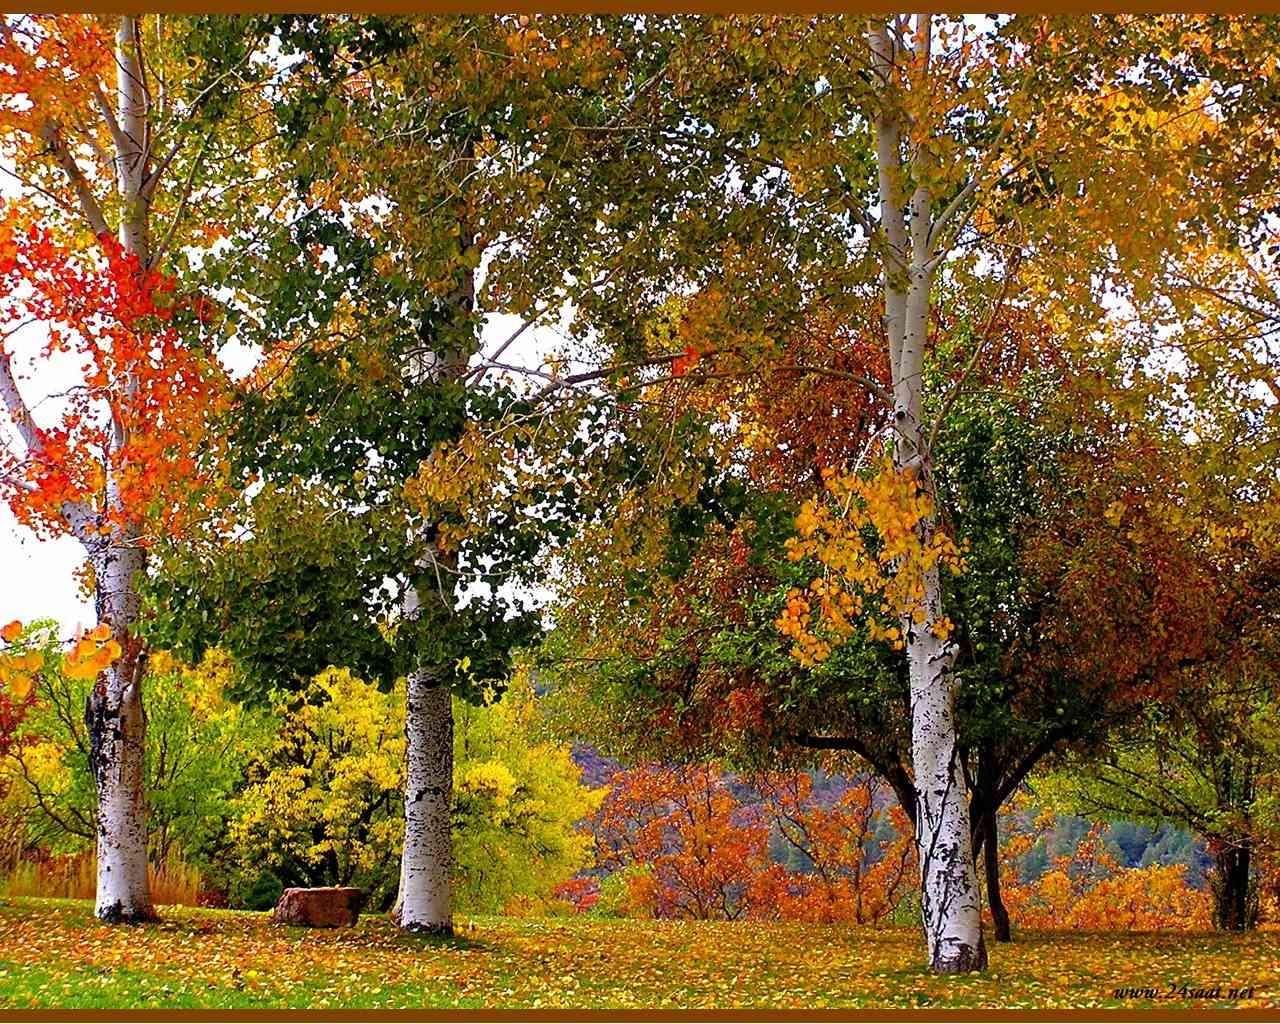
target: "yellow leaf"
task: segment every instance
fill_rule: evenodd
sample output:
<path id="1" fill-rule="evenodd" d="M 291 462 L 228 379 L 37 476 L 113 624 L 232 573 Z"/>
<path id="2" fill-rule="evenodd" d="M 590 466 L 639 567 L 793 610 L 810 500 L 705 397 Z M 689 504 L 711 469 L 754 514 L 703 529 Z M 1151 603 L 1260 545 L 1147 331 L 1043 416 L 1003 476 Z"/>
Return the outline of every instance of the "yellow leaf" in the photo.
<path id="1" fill-rule="evenodd" d="M 34 684 L 33 678 L 28 674 L 19 672 L 11 674 L 8 679 L 9 689 L 16 699 L 23 700 L 30 694 Z"/>

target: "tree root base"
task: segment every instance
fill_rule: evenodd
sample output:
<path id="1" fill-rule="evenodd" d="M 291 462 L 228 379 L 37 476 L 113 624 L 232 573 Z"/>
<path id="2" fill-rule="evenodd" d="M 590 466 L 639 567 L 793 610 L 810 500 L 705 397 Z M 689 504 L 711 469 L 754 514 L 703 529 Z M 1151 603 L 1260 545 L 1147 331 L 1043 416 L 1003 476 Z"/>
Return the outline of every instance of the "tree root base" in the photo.
<path id="1" fill-rule="evenodd" d="M 436 924 L 415 922 L 406 924 L 397 922 L 402 930 L 414 934 L 442 938 L 454 938 L 454 929 L 452 923 Z"/>
<path id="2" fill-rule="evenodd" d="M 159 919 L 154 909 L 150 907 L 140 910 L 134 910 L 126 911 L 122 903 L 118 901 L 106 907 L 95 910 L 95 916 L 104 923 L 113 925 L 120 924 L 128 925 L 141 924 L 155 921 Z"/>
<path id="3" fill-rule="evenodd" d="M 985 943 L 980 937 L 977 948 L 962 943 L 952 955 L 935 959 L 930 968 L 933 974 L 961 974 L 985 971 L 988 966 L 988 958 Z"/>

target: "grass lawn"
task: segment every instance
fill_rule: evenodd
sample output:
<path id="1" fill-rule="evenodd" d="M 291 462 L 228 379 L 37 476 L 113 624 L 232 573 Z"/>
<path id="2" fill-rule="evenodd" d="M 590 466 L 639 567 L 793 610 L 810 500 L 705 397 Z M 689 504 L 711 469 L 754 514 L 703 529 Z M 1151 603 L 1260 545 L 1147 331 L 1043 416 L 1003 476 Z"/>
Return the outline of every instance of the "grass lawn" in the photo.
<path id="1" fill-rule="evenodd" d="M 452 942 L 401 935 L 381 916 L 366 916 L 354 930 L 318 931 L 274 926 L 265 914 L 164 907 L 160 923 L 136 927 L 102 927 L 85 901 L 17 899 L 0 902 L 0 1007 L 210 1007 L 479 1007 L 713 1007 L 805 1008 L 823 1006 L 915 1007 L 1280 1006 L 1280 931 L 1237 937 L 1203 934 L 1030 933 L 992 951 L 992 970 L 980 977 L 936 978 L 920 970 L 920 935 L 911 928 L 858 929 L 787 924 L 486 918 L 465 919 Z M 1115 997 L 1120 987 L 1155 988 L 1159 998 Z M 1222 992 L 1170 996 L 1170 988 L 1183 985 Z M 1228 998 L 1230 987 L 1253 986 L 1252 999 Z"/>

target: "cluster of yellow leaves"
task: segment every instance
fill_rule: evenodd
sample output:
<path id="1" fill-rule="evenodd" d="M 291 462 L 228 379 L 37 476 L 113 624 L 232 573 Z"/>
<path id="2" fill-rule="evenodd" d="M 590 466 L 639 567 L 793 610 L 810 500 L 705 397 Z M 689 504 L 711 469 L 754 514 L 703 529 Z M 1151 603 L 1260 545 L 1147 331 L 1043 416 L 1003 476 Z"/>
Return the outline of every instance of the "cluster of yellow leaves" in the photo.
<path id="1" fill-rule="evenodd" d="M 458 787 L 462 793 L 471 796 L 482 796 L 490 800 L 495 807 L 503 808 L 508 805 L 517 788 L 516 780 L 509 769 L 499 761 L 486 761 L 468 768 L 463 774 Z"/>
<path id="2" fill-rule="evenodd" d="M 500 701 L 490 695 L 481 706 L 455 701 L 454 852 L 456 865 L 461 877 L 454 899 L 477 911 L 537 910 L 550 897 L 552 888 L 591 863 L 592 837 L 576 824 L 597 811 L 606 790 L 588 788 L 567 744 L 538 740 L 537 701 L 528 667 L 521 666 L 514 672 Z"/>
<path id="3" fill-rule="evenodd" d="M 229 652 L 219 647 L 207 651 L 198 665 L 187 665 L 168 651 L 156 650 L 149 653 L 149 671 L 153 676 L 170 680 L 169 685 L 178 688 L 197 721 L 211 721 L 218 717 L 233 718 L 241 713 L 241 707 L 227 696 L 235 671 L 234 662 Z"/>
<path id="4" fill-rule="evenodd" d="M 495 499 L 495 488 L 504 477 L 502 470 L 513 466 L 515 461 L 498 438 L 484 432 L 478 424 L 470 422 L 456 442 L 438 447 L 431 457 L 421 463 L 417 472 L 406 482 L 404 491 L 407 501 L 430 521 L 437 523 L 437 543 L 444 552 L 455 548 L 470 535 L 467 523 L 478 527 L 484 520 L 483 516 L 471 514 L 473 510 L 485 507 Z M 440 522 L 442 516 L 447 516 L 449 521 Z"/>
<path id="5" fill-rule="evenodd" d="M 72 777 L 64 762 L 66 747 L 54 739 L 42 739 L 24 744 L 22 750 L 22 766 L 27 778 L 49 796 L 56 796 L 62 794 L 71 786 Z"/>
<path id="6" fill-rule="evenodd" d="M 1003 894 L 1008 911 L 1019 927 L 1035 929 L 1072 929 L 1090 931 L 1154 931 L 1159 930 L 1206 931 L 1212 927 L 1211 894 L 1206 890 L 1195 890 L 1187 882 L 1185 868 L 1179 865 L 1155 865 L 1139 868 L 1126 868 L 1117 863 L 1101 842 L 1102 826 L 1096 826 L 1072 853 L 1058 858 L 1046 872 L 1033 882 L 1005 886 Z M 1007 859 L 1014 847 L 1006 847 L 1001 856 Z"/>
<path id="7" fill-rule="evenodd" d="M 70 679 L 91 679 L 95 678 L 121 656 L 122 650 L 120 643 L 112 637 L 110 625 L 104 623 L 99 625 L 79 638 L 63 662 L 62 672 Z"/>
<path id="8" fill-rule="evenodd" d="M 4 685 L 15 700 L 23 701 L 32 693 L 35 680 L 34 674 L 42 667 L 44 660 L 43 653 L 17 644 L 23 632 L 23 624 L 16 620 L 5 625 L 0 631 L 0 639 L 4 640 L 7 646 L 0 654 L 0 684 Z"/>
<path id="9" fill-rule="evenodd" d="M 405 743 L 403 729 L 403 682 L 394 694 L 383 694 L 345 669 L 329 668 L 314 679 L 306 701 L 291 709 L 284 698 L 277 709 L 285 714 L 277 748 L 284 751 L 296 746 L 309 753 L 304 762 L 276 767 L 246 789 L 237 802 L 238 812 L 230 824 L 230 838 L 247 860 L 271 864 L 282 849 L 290 851 L 308 863 L 319 864 L 330 858 L 344 868 L 371 868 L 381 857 L 396 855 L 400 846 L 400 822 L 389 815 L 370 823 L 368 837 L 361 833 L 363 815 L 376 794 L 396 795 L 401 787 Z"/>
<path id="10" fill-rule="evenodd" d="M 943 567 L 959 572 L 964 562 L 952 538 L 935 524 L 933 500 L 919 484 L 912 469 L 899 469 L 887 460 L 870 476 L 822 470 L 827 495 L 805 501 L 796 517 L 797 536 L 786 541 L 787 554 L 794 562 L 810 556 L 824 565 L 824 576 L 813 580 L 806 591 L 794 588 L 777 623 L 779 630 L 794 641 L 792 653 L 804 665 L 818 664 L 830 656 L 833 641 L 851 635 L 863 617 L 872 638 L 903 648 L 905 641 L 899 624 L 908 619 L 945 640 L 954 626 L 945 616 L 931 617 L 925 602 L 927 576 Z"/>
<path id="11" fill-rule="evenodd" d="M 1168 109 L 1157 109 L 1146 101 L 1139 90 L 1116 90 L 1097 97 L 1079 96 L 1068 102 L 1080 113 L 1086 114 L 1095 106 L 1100 115 L 1109 119 L 1108 130 L 1117 141 L 1122 141 L 1144 131 L 1158 135 L 1175 150 L 1204 144 L 1207 136 L 1217 133 L 1222 125 L 1214 115 L 1215 100 L 1212 83 L 1204 81 L 1187 91 L 1180 103 Z"/>

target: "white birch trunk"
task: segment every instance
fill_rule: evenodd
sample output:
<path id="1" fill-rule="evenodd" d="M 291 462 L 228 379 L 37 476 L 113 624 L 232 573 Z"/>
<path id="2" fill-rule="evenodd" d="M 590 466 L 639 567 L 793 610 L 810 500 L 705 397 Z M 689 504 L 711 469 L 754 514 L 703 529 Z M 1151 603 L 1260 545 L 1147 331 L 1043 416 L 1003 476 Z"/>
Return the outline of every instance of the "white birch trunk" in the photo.
<path id="1" fill-rule="evenodd" d="M 912 729 L 912 759 L 917 801 L 916 843 L 920 869 L 922 915 L 931 969 L 939 974 L 985 970 L 987 959 L 981 923 L 981 905 L 972 850 L 968 802 L 958 754 L 955 714 L 954 644 L 937 639 L 930 626 L 940 616 L 941 590 L 936 568 L 925 575 L 926 622 L 915 626 L 904 621 L 910 682 Z"/>
<path id="2" fill-rule="evenodd" d="M 911 607 L 900 610 L 909 674 L 912 727 L 912 763 L 916 800 L 916 842 L 920 874 L 922 918 L 931 969 L 941 974 L 985 969 L 986 962 L 966 791 L 958 755 L 955 709 L 954 644 L 936 637 L 932 627 L 944 614 L 940 575 L 936 568 L 924 574 L 923 622 L 915 623 Z M 894 101 L 896 67 L 895 42 L 882 24 L 869 33 L 872 65 L 880 85 L 880 107 L 874 124 L 885 247 L 883 278 L 886 332 L 890 355 L 894 403 L 895 461 L 899 469 L 911 467 L 923 487 L 930 487 L 933 469 L 922 417 L 923 375 L 935 262 L 930 240 L 933 221 L 932 198 L 926 186 L 916 187 L 908 201 L 903 191 L 915 168 L 902 153 L 903 128 Z M 921 14 L 917 34 L 927 68 L 929 19 Z M 928 543 L 938 526 L 932 514 L 918 525 L 922 541 Z"/>
<path id="3" fill-rule="evenodd" d="M 405 827 L 398 894 L 392 917 L 404 930 L 452 936 L 452 825 L 453 735 L 452 690 L 433 666 L 418 666 L 406 679 L 406 762 Z M 412 384 L 458 376 L 467 362 L 454 351 L 423 352 L 412 359 L 408 371 Z M 434 571 L 440 589 L 424 596 L 427 601 L 438 602 L 444 615 L 452 614 L 450 585 L 441 581 L 440 569 L 452 567 L 450 561 L 432 550 L 418 568 Z M 475 306 L 475 282 L 472 272 L 464 272 L 460 287 L 447 299 L 462 321 Z M 405 593 L 405 616 L 411 618 L 420 614 L 425 599 L 412 584 Z M 471 234 L 460 221 L 459 240 L 463 250 L 471 243 Z M 435 543 L 426 535 L 421 542 L 430 545 Z"/>
<path id="4" fill-rule="evenodd" d="M 405 828 L 398 902 L 395 914 L 398 924 L 407 931 L 452 935 L 452 832 L 453 721 L 451 688 L 432 681 L 426 672 L 414 671 L 408 678 L 406 705 L 407 772 L 405 802 Z"/>
<path id="5" fill-rule="evenodd" d="M 147 658 L 141 644 L 127 632 L 138 616 L 136 577 L 144 568 L 141 548 L 111 543 L 94 562 L 98 580 L 99 621 L 111 624 L 113 636 L 121 645 L 124 654 L 98 678 L 86 702 L 85 721 L 90 741 L 90 759 L 97 792 L 97 878 L 95 914 L 106 922 L 131 922 L 154 917 L 147 872 L 147 838 L 144 773 L 145 716 L 142 700 L 142 682 Z"/>
<path id="6" fill-rule="evenodd" d="M 124 524 L 126 514 L 112 464 L 108 465 L 104 507 L 108 518 L 107 536 L 89 543 L 96 576 L 98 621 L 109 625 L 123 653 L 98 679 L 86 703 L 85 720 L 91 743 L 91 763 L 98 799 L 96 916 L 109 922 L 134 921 L 154 917 L 147 872 L 147 837 L 144 762 L 146 722 L 141 691 L 147 658 L 141 643 L 129 634 L 139 615 L 138 583 L 145 564 L 144 550 Z M 121 246 L 145 267 L 149 263 L 148 199 L 145 187 L 150 140 L 137 17 L 123 16 L 116 36 L 117 100 L 113 130 L 118 192 L 123 205 L 118 234 Z M 128 443 L 127 429 L 118 416 L 113 416 L 110 446 L 113 457 Z M 138 384 L 134 378 L 123 381 L 124 401 L 133 402 Z"/>
<path id="7" fill-rule="evenodd" d="M 406 740 L 405 822 L 397 900 L 392 912 L 393 920 L 406 931 L 452 936 L 452 812 L 453 742 L 452 690 L 432 666 L 419 665 L 407 676 L 405 728 Z M 414 359 L 409 373 L 416 383 L 424 383 L 435 374 L 448 371 L 433 354 Z M 404 597 L 404 616 L 412 620 L 422 613 L 423 595 L 410 583 Z M 440 604 L 445 614 L 451 612 L 445 592 L 430 592 L 426 599 Z M 418 567 L 425 570 L 431 567 L 429 560 Z"/>

